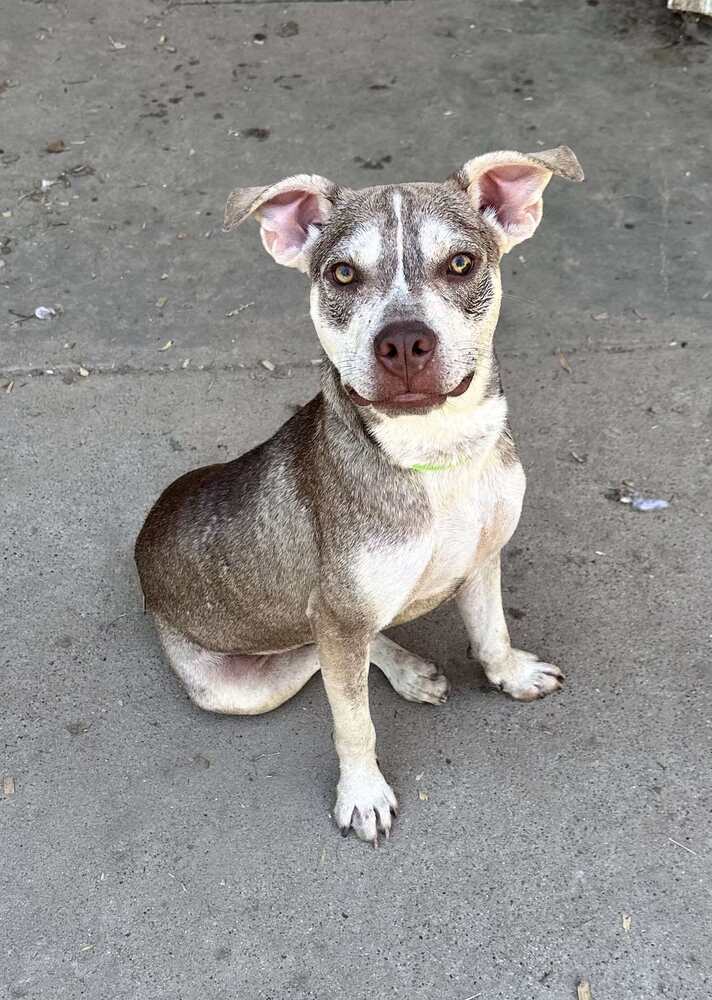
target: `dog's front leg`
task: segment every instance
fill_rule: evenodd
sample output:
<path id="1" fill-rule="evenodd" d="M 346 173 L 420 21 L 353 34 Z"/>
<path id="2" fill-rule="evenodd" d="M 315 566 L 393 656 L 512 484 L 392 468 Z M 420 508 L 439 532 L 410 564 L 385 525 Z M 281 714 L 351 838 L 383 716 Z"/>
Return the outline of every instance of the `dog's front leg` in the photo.
<path id="1" fill-rule="evenodd" d="M 361 629 L 341 626 L 328 614 L 317 610 L 312 617 L 322 676 L 334 721 L 334 741 L 339 760 L 340 771 L 334 817 L 344 837 L 352 827 L 359 837 L 377 846 L 378 829 L 388 837 L 392 822 L 391 815 L 397 811 L 397 799 L 381 773 L 377 762 L 375 730 L 370 716 L 368 692 L 369 652 L 369 634 Z"/>
<path id="2" fill-rule="evenodd" d="M 528 701 L 543 697 L 561 687 L 563 676 L 556 666 L 540 661 L 534 654 L 512 648 L 502 605 L 501 588 L 500 553 L 498 552 L 478 568 L 458 592 L 457 603 L 468 633 L 473 654 L 481 663 L 489 682 L 515 699 Z"/>

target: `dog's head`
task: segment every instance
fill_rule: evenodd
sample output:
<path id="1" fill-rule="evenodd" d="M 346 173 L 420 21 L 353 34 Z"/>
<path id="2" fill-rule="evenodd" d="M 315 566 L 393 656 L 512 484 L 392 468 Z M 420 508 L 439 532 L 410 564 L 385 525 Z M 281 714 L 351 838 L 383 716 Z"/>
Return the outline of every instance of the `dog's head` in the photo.
<path id="1" fill-rule="evenodd" d="M 495 152 L 472 159 L 445 183 L 416 183 L 349 190 L 316 175 L 298 175 L 266 187 L 233 191 L 226 206 L 225 229 L 232 230 L 252 214 L 260 224 L 263 245 L 278 263 L 302 270 L 311 277 L 311 315 L 323 348 L 339 372 L 344 387 L 358 406 L 373 406 L 386 414 L 428 410 L 464 393 L 489 375 L 492 337 L 498 316 L 501 296 L 499 265 L 501 255 L 533 234 L 542 217 L 542 194 L 553 174 L 582 181 L 582 170 L 570 148 L 563 147 L 528 155 L 515 152 Z"/>

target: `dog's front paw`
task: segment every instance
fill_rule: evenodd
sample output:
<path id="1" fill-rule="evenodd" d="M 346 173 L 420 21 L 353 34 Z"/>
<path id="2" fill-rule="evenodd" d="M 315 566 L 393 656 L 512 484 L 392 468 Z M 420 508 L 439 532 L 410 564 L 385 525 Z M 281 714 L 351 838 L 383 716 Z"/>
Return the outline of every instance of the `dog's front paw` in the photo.
<path id="1" fill-rule="evenodd" d="M 378 843 L 378 831 L 382 831 L 388 839 L 392 824 L 392 815 L 397 814 L 398 804 L 394 793 L 376 765 L 344 768 L 339 781 L 334 816 L 343 836 L 347 836 L 350 829 L 354 830 L 359 838 L 372 843 L 375 848 Z"/>
<path id="2" fill-rule="evenodd" d="M 485 671 L 488 681 L 493 685 L 517 700 L 528 701 L 539 699 L 561 688 L 564 678 L 558 667 L 539 660 L 535 655 L 522 650 L 512 649 L 506 659 L 496 664 L 485 666 Z"/>

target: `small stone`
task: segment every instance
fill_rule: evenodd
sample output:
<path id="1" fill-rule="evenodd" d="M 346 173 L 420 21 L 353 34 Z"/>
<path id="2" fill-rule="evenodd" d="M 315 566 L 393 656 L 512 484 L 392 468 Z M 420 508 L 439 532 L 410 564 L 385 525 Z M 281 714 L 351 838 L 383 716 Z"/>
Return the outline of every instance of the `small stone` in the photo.
<path id="1" fill-rule="evenodd" d="M 77 721 L 66 724 L 65 728 L 72 736 L 82 735 L 86 734 L 92 725 L 83 720 L 79 720 Z"/>

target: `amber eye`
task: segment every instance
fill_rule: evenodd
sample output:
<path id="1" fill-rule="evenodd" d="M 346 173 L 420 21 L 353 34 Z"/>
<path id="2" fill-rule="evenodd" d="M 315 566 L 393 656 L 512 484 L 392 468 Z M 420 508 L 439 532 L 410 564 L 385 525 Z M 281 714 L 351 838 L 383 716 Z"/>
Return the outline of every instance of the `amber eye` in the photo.
<path id="1" fill-rule="evenodd" d="M 461 253 L 452 257 L 449 262 L 448 267 L 449 272 L 458 276 L 463 276 L 467 274 L 472 270 L 474 263 L 473 259 L 469 254 Z"/>
<path id="2" fill-rule="evenodd" d="M 346 263 L 342 262 L 336 264 L 332 269 L 333 278 L 340 284 L 345 285 L 352 283 L 355 277 L 355 271 L 353 267 Z"/>

